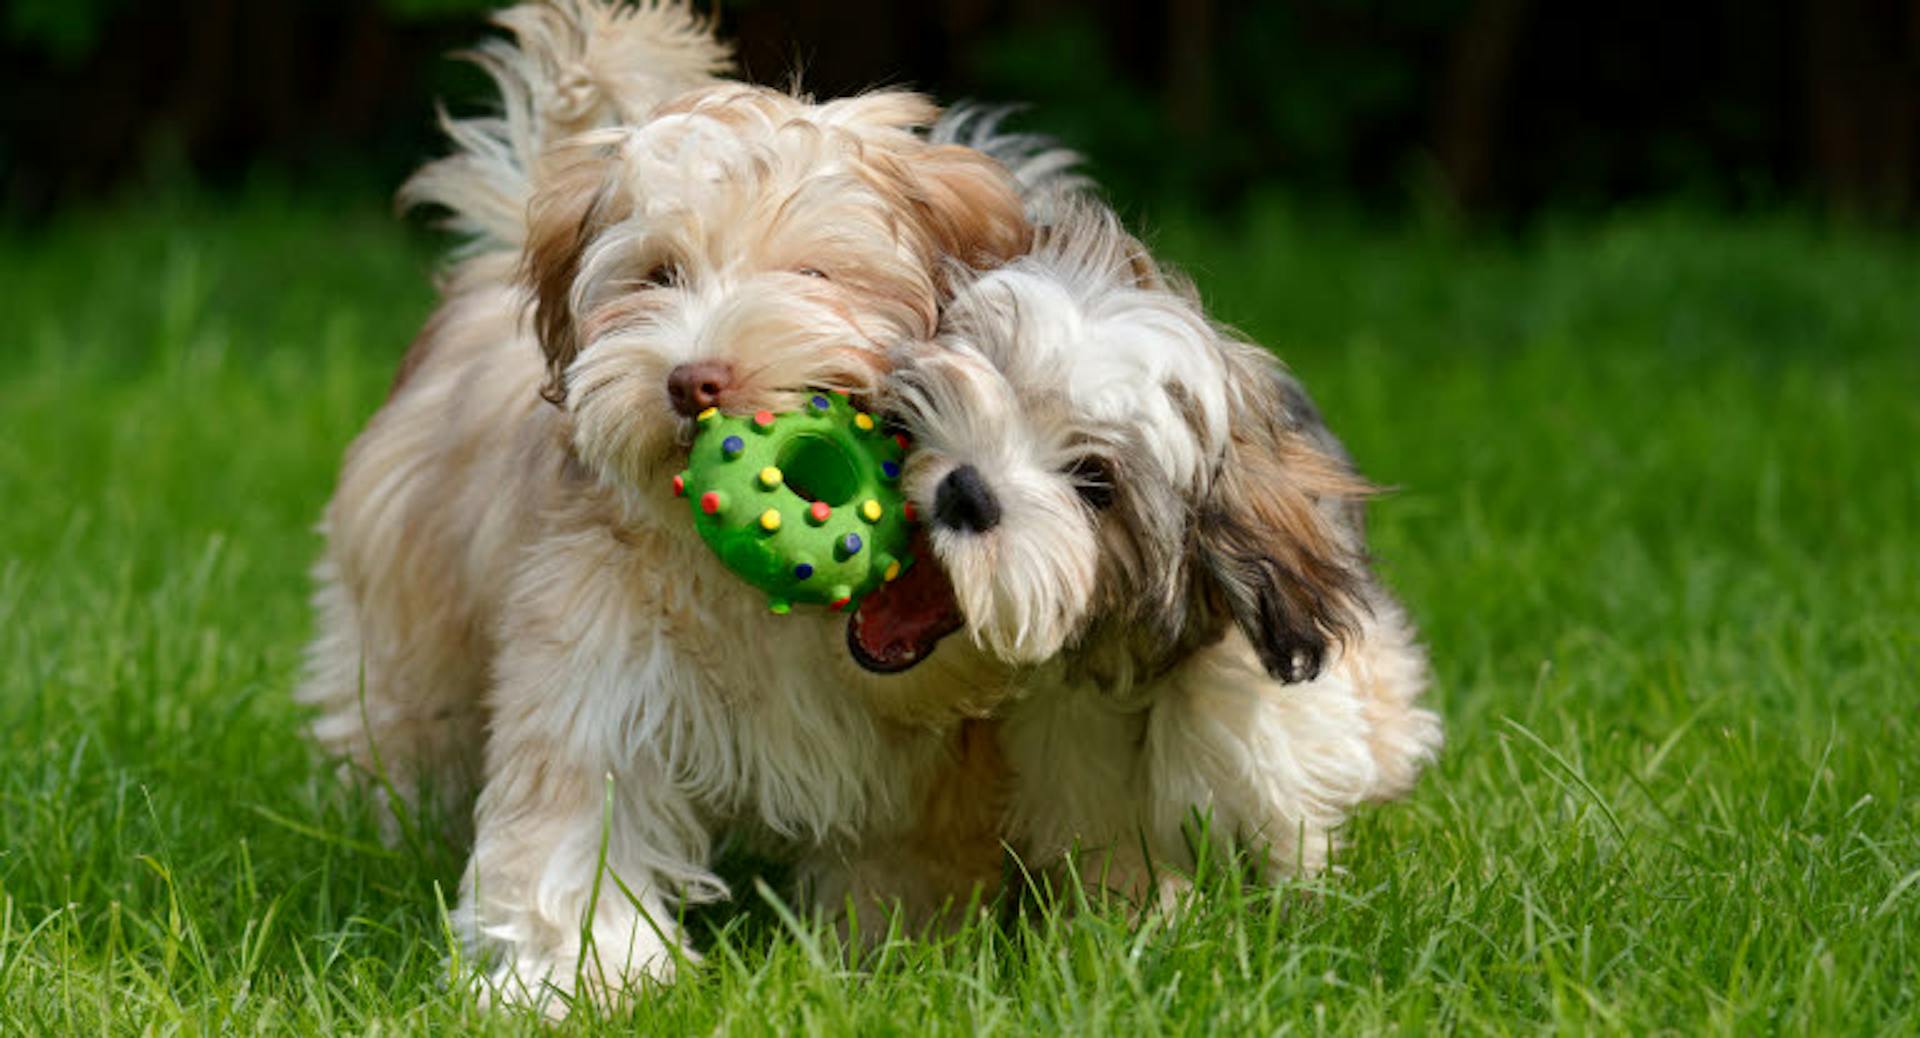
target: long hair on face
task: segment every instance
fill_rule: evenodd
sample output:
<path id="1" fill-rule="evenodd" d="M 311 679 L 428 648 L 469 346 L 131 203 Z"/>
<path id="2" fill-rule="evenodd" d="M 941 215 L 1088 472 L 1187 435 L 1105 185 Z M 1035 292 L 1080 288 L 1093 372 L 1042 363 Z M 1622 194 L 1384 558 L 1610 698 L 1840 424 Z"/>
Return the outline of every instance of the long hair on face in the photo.
<path id="1" fill-rule="evenodd" d="M 690 433 L 690 420 L 672 409 L 667 377 L 679 365 L 703 361 L 726 366 L 731 379 L 721 406 L 730 411 L 793 409 L 805 392 L 824 388 L 869 394 L 884 372 L 887 346 L 903 337 L 930 335 L 947 290 L 948 265 L 988 265 L 1025 250 L 1030 236 L 1013 184 L 998 166 L 967 148 L 929 144 L 914 132 L 937 111 L 918 95 L 888 92 L 820 103 L 763 88 L 728 83 L 694 90 L 656 107 L 645 124 L 586 133 L 555 148 L 544 160 L 519 270 L 548 370 L 543 394 L 572 414 L 575 443 L 583 461 L 605 481 L 628 488 L 660 482 Z"/>
<path id="2" fill-rule="evenodd" d="M 936 508 L 932 540 L 975 640 L 1010 661 L 1030 663 L 1057 657 L 1115 683 L 1154 673 L 1236 624 L 1246 633 L 1269 672 L 1286 681 L 1306 680 L 1355 628 L 1364 603 L 1365 561 L 1351 518 L 1370 488 L 1350 467 L 1295 380 L 1267 353 L 1206 318 L 1187 282 L 1161 268 L 1104 207 L 1081 200 L 1067 202 L 1027 256 L 970 279 L 949 306 L 937 342 L 905 350 L 893 383 L 923 456 L 910 466 L 909 482 L 926 505 L 937 505 L 940 485 L 958 469 L 971 468 L 997 505 L 993 528 L 943 528 Z"/>

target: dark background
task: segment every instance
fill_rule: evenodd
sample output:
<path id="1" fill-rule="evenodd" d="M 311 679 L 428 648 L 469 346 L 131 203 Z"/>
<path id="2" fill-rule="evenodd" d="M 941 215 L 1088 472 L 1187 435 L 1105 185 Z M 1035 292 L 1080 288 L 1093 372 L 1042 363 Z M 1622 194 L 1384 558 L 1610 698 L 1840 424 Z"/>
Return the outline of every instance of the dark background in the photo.
<path id="1" fill-rule="evenodd" d="M 1615 0 L 1312 0 L 1159 2 L 802 0 L 738 0 L 719 7 L 750 79 L 783 85 L 797 66 L 815 93 L 835 94 L 881 84 L 914 84 L 943 97 L 1032 102 L 1024 125 L 1050 130 L 1085 152 L 1123 206 L 1173 199 L 1227 213 L 1248 193 L 1273 187 L 1315 202 L 1392 213 L 1415 210 L 1499 226 L 1548 210 L 1583 210 L 1656 197 L 1736 210 L 1794 204 L 1874 222 L 1908 221 L 1915 215 L 1920 117 L 1920 3 L 1895 0 Z M 9 0 L 0 45 L 0 207 L 11 221 L 35 221 L 66 206 L 178 184 L 227 188 L 261 178 L 390 189 L 417 160 L 440 149 L 430 122 L 436 96 L 458 109 L 485 102 L 484 81 L 442 54 L 479 36 L 485 3 L 466 0 Z"/>

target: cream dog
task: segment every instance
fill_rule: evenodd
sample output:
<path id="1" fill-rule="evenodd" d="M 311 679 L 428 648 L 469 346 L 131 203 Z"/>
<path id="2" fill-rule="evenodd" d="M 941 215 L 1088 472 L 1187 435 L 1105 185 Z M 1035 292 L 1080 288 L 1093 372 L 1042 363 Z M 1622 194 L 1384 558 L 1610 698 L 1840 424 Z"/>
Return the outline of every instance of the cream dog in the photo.
<path id="1" fill-rule="evenodd" d="M 916 895 L 912 868 L 858 858 L 914 823 L 931 774 L 951 756 L 960 717 L 1000 691 L 960 652 L 901 679 L 880 676 L 850 663 L 840 615 L 767 616 L 763 597 L 720 568 L 669 489 L 702 408 L 789 410 L 812 388 L 873 392 L 894 342 L 931 336 L 951 272 L 1023 253 L 1030 235 L 1014 185 L 1000 167 L 968 148 L 931 144 L 915 132 L 937 114 L 924 98 L 890 90 L 825 103 L 721 79 L 728 53 L 681 3 L 562 0 L 513 8 L 498 19 L 515 34 L 476 52 L 503 95 L 500 116 L 447 122 L 456 151 L 415 176 L 404 197 L 445 208 L 472 239 L 445 277 L 441 304 L 405 357 L 388 400 L 351 447 L 324 521 L 315 636 L 300 700 L 318 708 L 315 739 L 363 773 L 383 772 L 406 799 L 428 788 L 454 808 L 477 778 L 475 841 L 454 920 L 498 997 L 566 1009 L 556 992 L 616 998 L 640 978 L 668 979 L 687 952 L 673 907 L 727 894 L 708 863 L 718 833 L 740 834 L 832 878 L 833 891 Z"/>

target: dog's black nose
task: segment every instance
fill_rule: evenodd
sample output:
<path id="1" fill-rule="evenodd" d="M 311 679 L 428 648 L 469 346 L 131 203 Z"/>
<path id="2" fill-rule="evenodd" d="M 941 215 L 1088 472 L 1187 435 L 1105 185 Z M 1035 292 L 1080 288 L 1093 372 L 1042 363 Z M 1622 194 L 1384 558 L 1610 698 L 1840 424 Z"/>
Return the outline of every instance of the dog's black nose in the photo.
<path id="1" fill-rule="evenodd" d="M 1002 516 L 1001 505 L 978 470 L 970 465 L 962 465 L 947 475 L 936 488 L 933 515 L 935 522 L 945 528 L 980 533 L 989 531 L 999 524 Z"/>

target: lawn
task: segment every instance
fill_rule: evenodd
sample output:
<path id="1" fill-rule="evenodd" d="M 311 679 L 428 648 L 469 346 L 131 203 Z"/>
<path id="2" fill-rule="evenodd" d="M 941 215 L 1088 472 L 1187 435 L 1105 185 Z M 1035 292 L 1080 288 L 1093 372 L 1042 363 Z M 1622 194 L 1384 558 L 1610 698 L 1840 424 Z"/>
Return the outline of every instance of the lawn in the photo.
<path id="1" fill-rule="evenodd" d="M 1212 305 L 1294 364 L 1371 476 L 1399 488 L 1373 512 L 1376 554 L 1430 639 L 1451 744 L 1414 798 L 1358 818 L 1340 874 L 1274 891 L 1210 870 L 1190 911 L 1133 921 L 1119 909 L 1027 910 L 937 941 L 895 940 L 851 964 L 743 873 L 737 909 L 698 919 L 707 965 L 606 1030 L 841 1033 L 1566 1031 L 1699 1033 L 1920 1033 L 1920 243 L 1788 217 L 1731 220 L 1666 209 L 1550 224 L 1513 240 L 1355 226 L 1265 204 L 1228 226 L 1160 216 L 1155 241 L 1197 275 Z M 450 989 L 445 905 L 461 852 L 429 841 L 385 851 L 364 803 L 336 788 L 299 739 L 289 692 L 308 625 L 305 570 L 319 548 L 312 528 L 343 447 L 379 401 L 400 352 L 429 308 L 433 242 L 395 226 L 378 203 L 305 202 L 265 192 L 231 200 L 142 202 L 0 238 L 8 340 L 0 354 L 0 1033 L 539 1032 L 530 1020 L 486 1017 Z"/>

